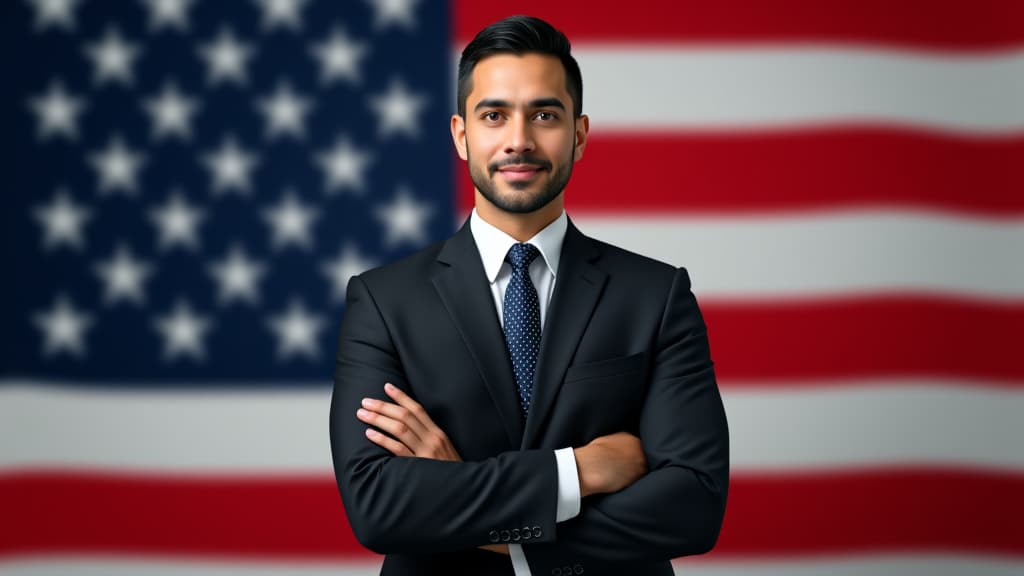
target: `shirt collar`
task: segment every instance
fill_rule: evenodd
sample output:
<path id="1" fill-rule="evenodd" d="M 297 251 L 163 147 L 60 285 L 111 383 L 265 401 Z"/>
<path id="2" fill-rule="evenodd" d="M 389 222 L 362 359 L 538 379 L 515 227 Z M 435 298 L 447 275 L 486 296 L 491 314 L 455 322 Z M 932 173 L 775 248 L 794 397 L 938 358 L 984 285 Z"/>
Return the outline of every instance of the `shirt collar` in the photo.
<path id="1" fill-rule="evenodd" d="M 482 219 L 474 207 L 470 220 L 470 227 L 481 257 L 485 272 L 489 283 L 495 282 L 509 249 L 519 241 Z M 554 278 L 556 277 L 561 251 L 567 228 L 567 217 L 564 209 L 559 217 L 527 241 L 539 250 L 544 262 Z"/>

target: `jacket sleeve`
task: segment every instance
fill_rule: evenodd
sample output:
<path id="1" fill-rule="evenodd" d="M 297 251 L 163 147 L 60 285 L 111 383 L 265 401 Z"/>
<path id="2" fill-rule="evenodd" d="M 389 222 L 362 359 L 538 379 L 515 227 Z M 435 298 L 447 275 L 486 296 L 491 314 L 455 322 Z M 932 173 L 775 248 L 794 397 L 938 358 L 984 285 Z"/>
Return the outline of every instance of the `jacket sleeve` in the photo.
<path id="1" fill-rule="evenodd" d="M 713 371 L 705 325 L 690 287 L 690 280 L 685 268 L 676 272 L 659 331 L 649 389 L 642 411 L 639 431 L 650 472 L 621 492 L 584 499 L 581 513 L 574 519 L 559 525 L 555 544 L 528 544 L 523 548 L 534 574 L 548 574 L 553 567 L 581 565 L 585 569 L 607 567 L 607 563 L 647 563 L 707 552 L 715 545 L 724 516 L 728 484 L 728 433 L 725 413 Z"/>
<path id="2" fill-rule="evenodd" d="M 403 366 L 379 309 L 365 282 L 358 276 L 349 281 L 346 307 L 340 330 L 329 425 L 335 477 L 353 533 L 362 544 L 379 553 L 432 553 L 471 548 L 484 544 L 518 541 L 551 542 L 555 536 L 557 477 L 554 453 L 549 450 L 508 452 L 477 462 L 448 462 L 412 457 L 396 457 L 365 438 L 366 425 L 354 416 L 364 396 L 390 401 L 383 393 L 383 384 L 388 381 L 408 392 L 409 388 Z"/>

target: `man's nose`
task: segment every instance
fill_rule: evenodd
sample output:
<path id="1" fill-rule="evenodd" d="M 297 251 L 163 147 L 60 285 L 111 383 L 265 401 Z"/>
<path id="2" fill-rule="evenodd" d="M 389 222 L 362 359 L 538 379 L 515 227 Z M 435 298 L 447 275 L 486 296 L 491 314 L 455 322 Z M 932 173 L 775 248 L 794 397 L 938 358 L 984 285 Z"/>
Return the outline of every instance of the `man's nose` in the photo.
<path id="1" fill-rule="evenodd" d="M 520 154 L 534 150 L 535 145 L 533 139 L 531 127 L 527 119 L 521 115 L 516 115 L 512 117 L 507 125 L 508 130 L 506 144 L 505 153 L 510 154 Z"/>

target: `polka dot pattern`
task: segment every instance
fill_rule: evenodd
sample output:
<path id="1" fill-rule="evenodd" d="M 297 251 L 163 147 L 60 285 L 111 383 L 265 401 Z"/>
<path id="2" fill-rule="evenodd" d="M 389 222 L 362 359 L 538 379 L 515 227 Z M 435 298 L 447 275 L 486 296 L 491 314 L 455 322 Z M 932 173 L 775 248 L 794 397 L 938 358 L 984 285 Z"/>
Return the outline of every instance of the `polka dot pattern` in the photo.
<path id="1" fill-rule="evenodd" d="M 503 306 L 503 327 L 524 417 L 528 414 L 541 335 L 540 310 L 538 295 L 529 274 L 529 265 L 541 254 L 533 244 L 521 243 L 512 245 L 505 259 L 511 265 L 512 273 L 504 295 Z"/>

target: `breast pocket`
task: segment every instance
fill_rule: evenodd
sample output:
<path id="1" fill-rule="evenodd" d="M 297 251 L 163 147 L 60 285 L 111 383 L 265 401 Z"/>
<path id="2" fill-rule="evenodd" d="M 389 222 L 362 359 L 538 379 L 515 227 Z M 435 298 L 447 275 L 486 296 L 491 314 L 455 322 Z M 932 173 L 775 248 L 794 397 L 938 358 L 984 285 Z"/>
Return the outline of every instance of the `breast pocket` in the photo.
<path id="1" fill-rule="evenodd" d="M 568 367 L 565 378 L 566 383 L 581 380 L 597 378 L 612 378 L 626 374 L 638 372 L 643 372 L 645 354 L 641 352 L 629 356 L 613 358 L 580 364 L 575 364 Z"/>
<path id="2" fill-rule="evenodd" d="M 572 439 L 575 445 L 581 445 L 596 437 L 620 431 L 637 432 L 640 414 L 646 394 L 645 353 L 638 354 L 573 365 L 568 368 L 557 405 L 563 432 Z"/>

